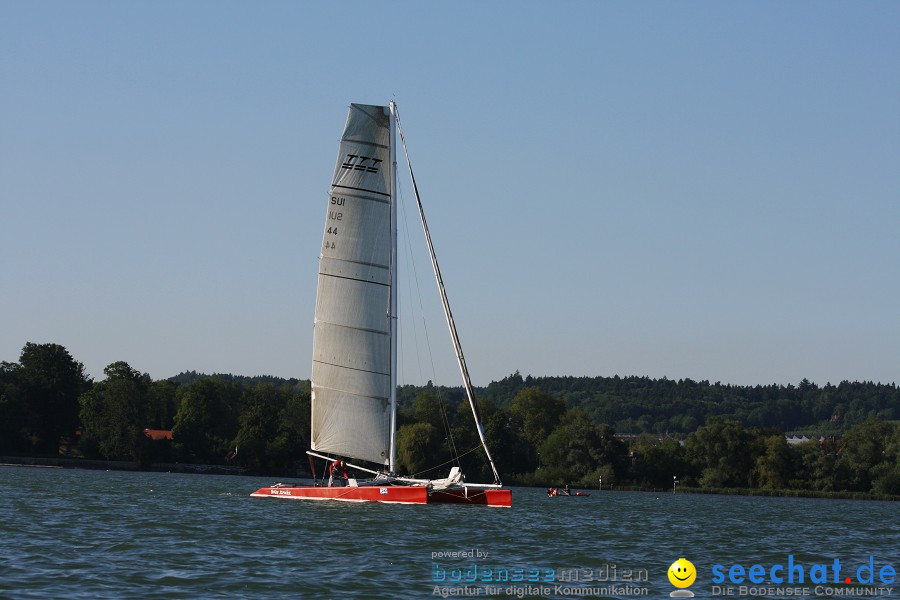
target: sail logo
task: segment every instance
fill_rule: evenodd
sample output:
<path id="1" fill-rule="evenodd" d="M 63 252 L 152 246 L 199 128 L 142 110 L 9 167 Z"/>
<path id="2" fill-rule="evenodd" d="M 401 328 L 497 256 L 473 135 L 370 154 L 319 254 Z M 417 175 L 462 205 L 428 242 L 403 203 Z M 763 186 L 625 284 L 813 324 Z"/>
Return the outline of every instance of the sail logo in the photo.
<path id="1" fill-rule="evenodd" d="M 341 168 L 351 170 L 368 172 L 369 173 L 379 173 L 379 164 L 384 160 L 360 155 L 347 154 L 347 158 L 342 164 Z M 370 160 L 372 164 L 367 164 Z"/>

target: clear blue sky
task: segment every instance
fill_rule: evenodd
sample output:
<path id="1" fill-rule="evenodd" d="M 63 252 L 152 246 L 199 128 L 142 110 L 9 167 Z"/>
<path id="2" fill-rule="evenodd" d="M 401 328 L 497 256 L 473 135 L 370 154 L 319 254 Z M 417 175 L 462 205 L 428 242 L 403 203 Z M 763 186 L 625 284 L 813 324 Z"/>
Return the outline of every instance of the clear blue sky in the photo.
<path id="1" fill-rule="evenodd" d="M 106 365 L 120 359 L 158 379 L 186 370 L 309 377 L 316 273 L 329 184 L 348 103 L 397 100 L 473 380 L 481 386 L 518 370 L 524 375 L 641 375 L 750 384 L 900 380 L 900 2 L 263 2 L 0 2 L 0 360 L 16 361 L 25 341 L 62 343 L 99 380 Z M 425 262 L 417 267 L 428 321 L 435 371 L 405 343 L 404 380 L 459 384 Z"/>

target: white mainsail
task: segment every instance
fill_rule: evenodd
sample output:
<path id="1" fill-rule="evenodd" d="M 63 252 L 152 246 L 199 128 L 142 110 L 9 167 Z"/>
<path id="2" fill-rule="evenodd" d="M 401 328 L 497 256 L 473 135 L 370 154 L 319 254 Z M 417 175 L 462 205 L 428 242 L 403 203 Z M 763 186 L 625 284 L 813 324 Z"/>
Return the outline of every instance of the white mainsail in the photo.
<path id="1" fill-rule="evenodd" d="M 396 386 L 397 356 L 396 251 L 395 156 L 397 145 L 395 131 L 399 131 L 447 323 L 479 437 L 494 476 L 495 484 L 476 484 L 482 487 L 500 487 L 499 475 L 490 453 L 432 242 L 395 105 L 392 101 L 390 107 L 351 104 L 329 195 L 319 272 L 313 343 L 311 453 L 320 452 L 378 463 L 393 477 L 396 458 Z M 459 486 L 463 480 L 457 468 L 457 474 L 432 485 Z M 425 483 L 429 481 L 400 478 L 410 482 Z"/>
<path id="2" fill-rule="evenodd" d="M 348 114 L 329 195 L 318 280 L 313 347 L 311 444 L 313 450 L 360 459 L 391 466 L 392 406 L 392 281 L 392 183 L 391 120 L 389 107 L 352 104 Z"/>
<path id="3" fill-rule="evenodd" d="M 396 154 L 402 132 L 395 102 L 388 107 L 352 104 L 346 122 L 328 200 L 319 269 L 313 341 L 311 445 L 308 455 L 329 461 L 348 458 L 380 464 L 377 470 L 347 461 L 346 467 L 375 475 L 365 482 L 347 476 L 347 486 L 291 485 L 278 483 L 250 494 L 256 497 L 412 504 L 445 503 L 511 507 L 511 491 L 503 488 L 489 451 L 471 385 L 406 148 L 405 139 L 403 145 L 436 278 L 459 365 L 481 442 L 495 476 L 494 484 L 468 483 L 457 465 L 446 479 L 419 479 L 396 474 L 397 361 L 397 207 Z"/>

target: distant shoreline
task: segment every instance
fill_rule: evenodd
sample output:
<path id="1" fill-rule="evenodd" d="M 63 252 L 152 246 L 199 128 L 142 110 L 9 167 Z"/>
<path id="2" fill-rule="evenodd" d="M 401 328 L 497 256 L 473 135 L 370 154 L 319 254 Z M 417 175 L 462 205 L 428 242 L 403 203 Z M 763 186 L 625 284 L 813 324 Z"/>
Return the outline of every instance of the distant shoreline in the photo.
<path id="1" fill-rule="evenodd" d="M 887 495 L 865 492 L 857 492 L 841 491 L 833 492 L 810 490 L 779 489 L 775 490 L 750 488 L 682 488 L 676 493 L 729 495 L 775 497 L 810 498 L 856 500 L 900 501 L 900 496 L 894 495 Z"/>
<path id="2" fill-rule="evenodd" d="M 141 469 L 136 463 L 128 461 L 116 461 L 75 458 L 0 456 L 0 466 L 10 466 L 48 468 L 73 468 L 93 470 L 99 470 L 163 472 L 228 475 L 249 475 L 244 468 L 233 466 L 229 466 L 175 463 L 155 463 L 145 469 Z"/>
<path id="3" fill-rule="evenodd" d="M 241 467 L 176 463 L 155 463 L 147 469 L 140 469 L 134 462 L 65 458 L 0 456 L 0 467 L 71 468 L 141 472 L 175 472 L 180 473 L 254 476 Z M 812 490 L 776 490 L 745 488 L 701 488 L 679 487 L 676 494 L 705 494 L 739 496 L 813 498 L 840 500 L 859 500 L 900 501 L 900 496 L 892 495 L 884 495 L 862 492 L 827 492 Z M 600 496 L 604 493 L 627 491 L 662 494 L 673 493 L 669 490 L 629 486 L 622 486 L 611 489 L 598 490 L 591 488 L 571 488 L 590 492 L 594 495 Z M 538 489 L 548 487 L 543 485 L 517 485 L 511 487 L 529 487 Z M 283 475 L 282 477 L 297 478 L 297 475 Z M 274 477 L 261 475 L 258 477 Z"/>
<path id="4" fill-rule="evenodd" d="M 813 498 L 839 500 L 859 500 L 900 501 L 900 496 L 894 495 L 883 495 L 865 492 L 831 492 L 811 490 L 787 489 L 727 488 L 710 488 L 678 487 L 676 494 L 724 495 L 731 496 L 777 497 L 796 498 Z M 665 489 L 634 486 L 617 486 L 612 489 L 597 490 L 593 488 L 572 487 L 572 491 L 588 491 L 594 494 L 602 494 L 606 492 L 614 492 L 631 491 L 673 495 L 672 488 Z"/>

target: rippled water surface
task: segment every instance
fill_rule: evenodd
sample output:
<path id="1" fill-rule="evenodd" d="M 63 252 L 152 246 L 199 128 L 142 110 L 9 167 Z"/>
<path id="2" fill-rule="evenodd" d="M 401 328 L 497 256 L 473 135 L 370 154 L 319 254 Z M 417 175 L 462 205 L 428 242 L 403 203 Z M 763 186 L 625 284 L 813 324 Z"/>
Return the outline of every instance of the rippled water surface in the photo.
<path id="1" fill-rule="evenodd" d="M 550 569 L 600 573 L 614 565 L 619 578 L 629 570 L 646 569 L 648 581 L 640 583 L 650 597 L 667 597 L 673 589 L 666 576 L 667 567 L 682 555 L 695 564 L 699 575 L 691 589 L 698 598 L 712 596 L 712 565 L 787 563 L 788 554 L 804 565 L 831 564 L 835 558 L 854 569 L 874 556 L 875 568 L 888 563 L 900 571 L 900 504 L 883 502 L 712 496 L 595 491 L 588 498 L 550 498 L 540 489 L 514 489 L 512 509 L 442 505 L 412 506 L 295 501 L 252 498 L 248 494 L 272 480 L 248 477 L 0 467 L 0 597 L 189 598 L 262 596 L 278 598 L 434 598 L 435 586 L 460 590 L 465 582 L 450 582 L 454 568 L 464 578 L 474 564 L 480 577 L 488 569 Z M 433 553 L 471 550 L 488 554 L 483 558 L 433 557 Z M 434 580 L 443 570 L 448 578 L 435 584 Z M 481 598 L 491 591 L 481 583 Z M 563 588 L 555 597 L 572 595 Z"/>

